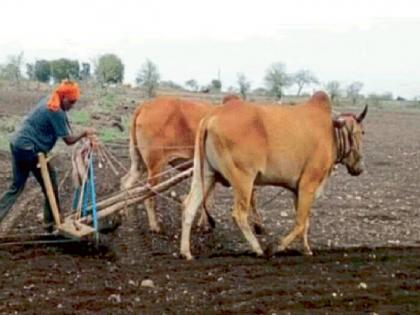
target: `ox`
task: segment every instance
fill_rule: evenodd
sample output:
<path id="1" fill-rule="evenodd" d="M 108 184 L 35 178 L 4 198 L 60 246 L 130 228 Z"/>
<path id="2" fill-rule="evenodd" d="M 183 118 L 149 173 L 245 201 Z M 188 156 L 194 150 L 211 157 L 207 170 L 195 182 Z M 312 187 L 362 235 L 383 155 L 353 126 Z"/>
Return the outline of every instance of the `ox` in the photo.
<path id="1" fill-rule="evenodd" d="M 364 169 L 362 157 L 362 140 L 363 128 L 361 123 L 367 112 L 367 106 L 359 116 L 352 114 L 343 114 L 333 118 L 330 100 L 325 92 L 317 92 L 305 103 L 292 106 L 257 106 L 239 101 L 232 101 L 218 108 L 203 119 L 197 132 L 195 144 L 194 171 L 190 192 L 184 203 L 182 219 L 181 255 L 188 259 L 193 259 L 190 250 L 190 241 L 191 225 L 198 208 L 217 182 L 227 183 L 232 186 L 234 194 L 233 218 L 254 252 L 258 255 L 263 255 L 263 251 L 248 222 L 251 193 L 254 185 L 272 185 L 284 187 L 292 191 L 295 197 L 296 220 L 295 225 L 289 234 L 281 240 L 275 251 L 285 250 L 298 235 L 303 238 L 304 253 L 308 254 L 312 253 L 308 243 L 309 213 L 314 200 L 318 198 L 335 164 L 340 163 L 344 164 L 351 175 L 360 175 Z"/>
<path id="2" fill-rule="evenodd" d="M 127 189 L 132 187 L 146 169 L 147 171 L 148 184 L 153 186 L 159 183 L 160 179 L 158 176 L 165 168 L 169 164 L 174 165 L 182 161 L 192 159 L 194 152 L 194 141 L 197 128 L 201 119 L 212 110 L 213 107 L 207 103 L 195 101 L 190 101 L 173 97 L 158 97 L 150 101 L 146 102 L 135 110 L 133 117 L 130 138 L 130 150 L 131 166 L 129 172 L 122 178 L 121 185 L 122 189 Z M 145 206 L 148 217 L 150 230 L 154 232 L 160 232 L 160 228 L 156 218 L 156 205 L 155 198 L 150 198 L 145 201 Z"/>
<path id="3" fill-rule="evenodd" d="M 204 102 L 192 101 L 171 97 L 159 97 L 138 107 L 134 113 L 130 136 L 130 148 L 131 166 L 129 171 L 122 179 L 121 183 L 122 189 L 127 189 L 133 186 L 146 168 L 147 172 L 148 184 L 152 186 L 158 184 L 160 180 L 159 175 L 167 165 L 175 165 L 183 161 L 192 160 L 194 153 L 194 140 L 201 119 L 216 107 Z M 144 202 L 148 217 L 150 230 L 154 232 L 160 232 L 160 228 L 156 218 L 156 203 L 155 198 L 149 198 Z M 208 212 L 202 212 L 199 226 L 208 226 L 209 221 L 214 226 L 212 218 L 208 216 Z M 257 231 L 261 229 L 261 219 L 257 214 L 255 226 Z M 234 96 L 230 96 L 222 102 L 239 98 Z"/>

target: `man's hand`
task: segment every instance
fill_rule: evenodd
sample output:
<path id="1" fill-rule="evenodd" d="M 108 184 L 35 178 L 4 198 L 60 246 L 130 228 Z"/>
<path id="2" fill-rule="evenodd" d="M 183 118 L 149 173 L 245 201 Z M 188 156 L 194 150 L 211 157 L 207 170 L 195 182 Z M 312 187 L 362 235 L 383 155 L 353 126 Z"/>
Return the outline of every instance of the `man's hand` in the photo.
<path id="1" fill-rule="evenodd" d="M 97 134 L 97 132 L 95 128 L 86 128 L 84 132 L 84 136 L 86 137 L 90 137 L 98 135 Z"/>
<path id="2" fill-rule="evenodd" d="M 70 135 L 63 138 L 64 142 L 68 145 L 72 145 L 74 144 L 83 138 L 88 138 L 91 142 L 96 144 L 98 142 L 96 129 L 92 128 L 86 128 L 82 133 L 76 136 Z"/>
<path id="3" fill-rule="evenodd" d="M 96 129 L 92 128 L 86 128 L 85 131 L 85 136 L 90 142 L 94 150 L 98 149 L 99 143 L 99 138 L 98 140 Z"/>

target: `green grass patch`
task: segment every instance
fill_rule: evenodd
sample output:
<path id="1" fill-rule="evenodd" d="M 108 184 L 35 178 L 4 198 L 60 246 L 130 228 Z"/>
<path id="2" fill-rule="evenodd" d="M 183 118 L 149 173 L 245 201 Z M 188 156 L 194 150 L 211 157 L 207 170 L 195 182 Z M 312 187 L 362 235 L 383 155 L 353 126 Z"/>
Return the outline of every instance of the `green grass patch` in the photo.
<path id="1" fill-rule="evenodd" d="M 10 135 L 2 133 L 0 133 L 0 150 L 4 151 L 8 151 L 10 146 L 9 141 Z"/>
<path id="2" fill-rule="evenodd" d="M 19 127 L 22 120 L 22 117 L 16 116 L 10 116 L 12 117 L 4 118 L 0 119 L 0 150 L 9 150 L 10 137 Z"/>
<path id="3" fill-rule="evenodd" d="M 114 111 L 119 101 L 119 96 L 113 92 L 106 92 L 105 94 L 101 95 L 97 104 L 94 108 L 94 112 L 105 113 L 110 113 Z"/>
<path id="4" fill-rule="evenodd" d="M 106 143 L 107 142 L 111 142 L 120 140 L 124 140 L 128 138 L 128 133 L 127 129 L 123 132 L 122 132 L 117 129 L 113 127 L 104 127 L 99 130 L 99 136 L 100 140 Z"/>
<path id="5" fill-rule="evenodd" d="M 70 112 L 70 118 L 72 123 L 74 124 L 86 126 L 89 123 L 90 119 L 90 115 L 87 111 L 83 110 L 74 110 Z"/>

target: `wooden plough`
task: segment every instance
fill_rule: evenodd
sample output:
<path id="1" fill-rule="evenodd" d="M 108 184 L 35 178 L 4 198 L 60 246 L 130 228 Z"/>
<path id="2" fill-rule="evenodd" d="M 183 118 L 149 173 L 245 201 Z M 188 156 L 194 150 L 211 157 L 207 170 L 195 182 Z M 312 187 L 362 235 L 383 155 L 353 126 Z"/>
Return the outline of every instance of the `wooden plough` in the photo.
<path id="1" fill-rule="evenodd" d="M 98 221 L 119 212 L 129 206 L 143 201 L 153 196 L 158 193 L 162 193 L 180 182 L 192 176 L 193 172 L 192 167 L 152 187 L 145 185 L 141 185 L 119 192 L 100 201 L 96 202 L 93 200 L 92 205 L 88 207 L 86 215 L 80 217 L 75 213 L 62 218 L 57 204 L 47 166 L 48 160 L 42 152 L 38 156 L 42 176 L 46 187 L 47 195 L 52 211 L 57 231 L 59 235 L 81 240 L 94 236 L 98 241 L 99 233 L 99 226 Z"/>

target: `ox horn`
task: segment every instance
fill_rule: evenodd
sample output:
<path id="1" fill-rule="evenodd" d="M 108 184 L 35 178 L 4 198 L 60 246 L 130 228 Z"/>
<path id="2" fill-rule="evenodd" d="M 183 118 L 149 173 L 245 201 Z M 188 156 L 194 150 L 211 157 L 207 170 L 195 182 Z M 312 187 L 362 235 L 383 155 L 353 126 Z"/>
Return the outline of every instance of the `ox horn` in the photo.
<path id="1" fill-rule="evenodd" d="M 364 109 L 363 111 L 356 119 L 358 123 L 361 123 L 365 117 L 367 113 L 368 109 L 368 105 L 366 104 Z"/>

